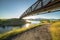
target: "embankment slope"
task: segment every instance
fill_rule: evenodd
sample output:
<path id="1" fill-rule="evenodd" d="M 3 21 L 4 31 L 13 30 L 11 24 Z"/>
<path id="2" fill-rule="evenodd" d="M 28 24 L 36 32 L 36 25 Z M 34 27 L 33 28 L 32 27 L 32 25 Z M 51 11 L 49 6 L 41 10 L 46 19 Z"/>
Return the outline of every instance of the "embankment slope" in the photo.
<path id="1" fill-rule="evenodd" d="M 44 24 L 46 25 L 39 26 L 35 28 L 34 28 L 22 33 L 23 34 L 19 34 L 13 37 L 14 38 L 9 38 L 6 40 L 52 40 L 49 29 L 50 25 L 48 24 Z"/>

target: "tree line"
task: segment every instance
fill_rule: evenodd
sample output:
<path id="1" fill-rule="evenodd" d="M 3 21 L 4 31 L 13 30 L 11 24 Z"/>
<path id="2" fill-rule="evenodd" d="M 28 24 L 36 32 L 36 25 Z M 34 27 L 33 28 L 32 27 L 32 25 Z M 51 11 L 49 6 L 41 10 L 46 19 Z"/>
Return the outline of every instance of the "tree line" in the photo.
<path id="1" fill-rule="evenodd" d="M 3 20 L 0 19 L 0 26 L 21 26 L 25 24 L 26 23 L 25 20 L 22 20 L 15 18 L 11 19 L 7 19 L 5 20 L 1 19 Z"/>

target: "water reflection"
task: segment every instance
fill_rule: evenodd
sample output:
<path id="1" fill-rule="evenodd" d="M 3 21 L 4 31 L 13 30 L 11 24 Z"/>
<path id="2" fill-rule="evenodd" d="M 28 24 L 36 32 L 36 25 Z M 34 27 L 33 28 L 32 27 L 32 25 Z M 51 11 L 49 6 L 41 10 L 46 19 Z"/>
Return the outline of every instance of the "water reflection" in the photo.
<path id="1" fill-rule="evenodd" d="M 26 20 L 27 22 L 24 26 L 24 27 L 28 27 L 32 24 L 37 24 L 42 22 L 38 21 Z"/>
<path id="2" fill-rule="evenodd" d="M 20 26 L 9 26 L 1 27 L 0 25 L 0 34 L 3 33 L 13 30 L 21 28 Z M 22 26 L 23 27 L 27 27 L 27 28 L 32 24 L 36 24 L 41 22 L 39 21 L 29 21 L 29 22 Z"/>
<path id="3" fill-rule="evenodd" d="M 16 26 L 18 27 L 8 26 L 3 27 L 5 28 L 1 27 L 0 28 L 0 34 L 3 33 L 10 31 L 14 29 L 17 29 L 21 27 Z"/>
<path id="4" fill-rule="evenodd" d="M 30 23 L 26 23 L 28 24 L 25 24 L 27 28 L 29 27 Z"/>

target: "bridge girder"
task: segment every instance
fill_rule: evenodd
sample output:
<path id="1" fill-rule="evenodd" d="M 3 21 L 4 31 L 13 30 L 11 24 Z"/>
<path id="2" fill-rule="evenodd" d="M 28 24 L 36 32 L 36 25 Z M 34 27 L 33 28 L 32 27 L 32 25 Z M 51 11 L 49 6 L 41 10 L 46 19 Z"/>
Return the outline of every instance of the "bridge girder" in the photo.
<path id="1" fill-rule="evenodd" d="M 22 18 L 27 16 L 30 16 L 30 15 L 36 14 L 40 12 L 46 12 L 47 11 L 48 12 L 52 11 L 52 10 L 60 9 L 60 0 L 55 0 L 55 1 L 51 2 L 51 0 L 50 1 L 47 5 L 43 6 L 43 2 L 42 1 L 38 1 L 31 6 L 29 11 L 31 10 L 31 12 L 27 12 L 28 10 L 26 10 L 26 13 L 23 13 L 23 15 L 20 18 Z M 36 9 L 40 2 L 41 3 L 41 8 Z M 31 7 L 33 7 L 33 5 L 35 5 L 36 4 L 35 8 L 32 10 L 32 8 Z M 37 4 L 36 3 L 37 3 Z M 28 8 L 29 9 L 29 8 Z M 42 14 L 42 13 L 41 14 Z"/>

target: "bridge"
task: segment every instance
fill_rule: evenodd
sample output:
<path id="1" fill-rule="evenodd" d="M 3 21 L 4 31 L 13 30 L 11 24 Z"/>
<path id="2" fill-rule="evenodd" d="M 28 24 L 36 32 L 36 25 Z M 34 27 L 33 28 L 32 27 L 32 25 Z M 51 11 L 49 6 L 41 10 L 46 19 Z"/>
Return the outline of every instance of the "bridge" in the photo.
<path id="1" fill-rule="evenodd" d="M 43 14 L 52 12 L 59 11 L 60 11 L 60 0 L 37 0 L 34 4 L 29 7 L 20 17 L 20 19 L 21 19 L 28 16 L 35 15 Z"/>

